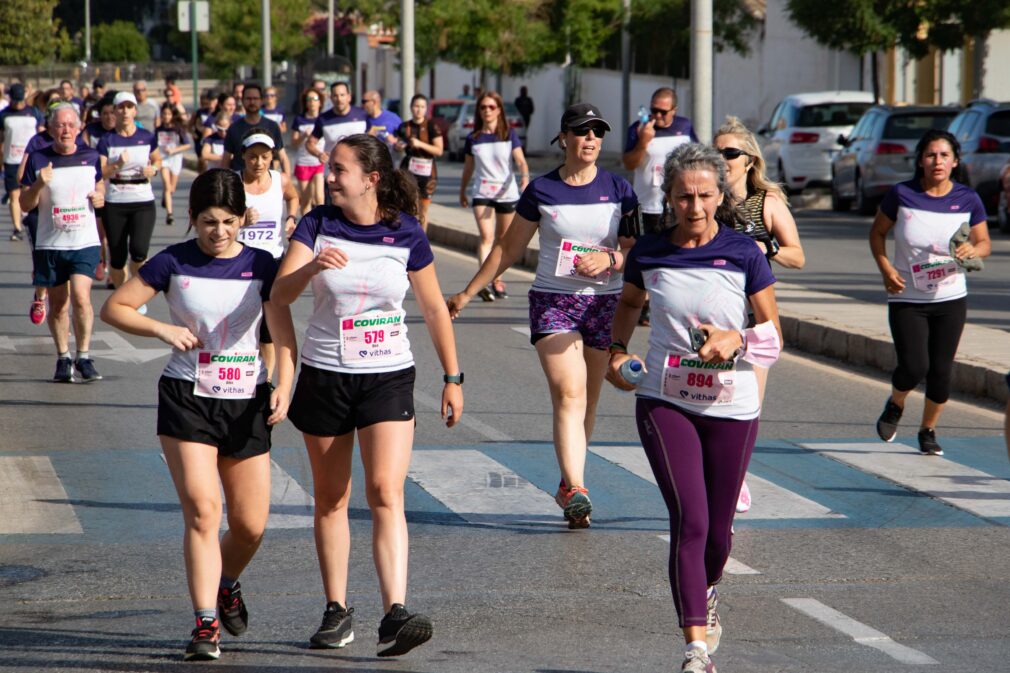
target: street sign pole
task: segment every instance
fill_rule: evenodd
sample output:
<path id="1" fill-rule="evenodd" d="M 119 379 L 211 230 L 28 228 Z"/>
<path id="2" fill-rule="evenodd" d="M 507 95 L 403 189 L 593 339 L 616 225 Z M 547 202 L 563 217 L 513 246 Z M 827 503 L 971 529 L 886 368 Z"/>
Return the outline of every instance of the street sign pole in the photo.
<path id="1" fill-rule="evenodd" d="M 191 51 L 192 69 L 193 91 L 193 108 L 194 112 L 199 109 L 198 56 L 197 11 L 197 4 L 196 0 L 190 0 L 189 25 L 191 36 Z"/>

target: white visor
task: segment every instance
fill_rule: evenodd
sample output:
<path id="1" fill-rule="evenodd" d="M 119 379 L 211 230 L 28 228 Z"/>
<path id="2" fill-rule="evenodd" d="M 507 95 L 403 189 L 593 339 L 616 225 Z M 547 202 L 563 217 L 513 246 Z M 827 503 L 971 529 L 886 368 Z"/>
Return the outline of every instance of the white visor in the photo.
<path id="1" fill-rule="evenodd" d="M 271 149 L 275 149 L 275 144 L 273 140 L 269 135 L 257 133 L 246 138 L 241 142 L 244 149 L 256 144 L 262 144 Z"/>

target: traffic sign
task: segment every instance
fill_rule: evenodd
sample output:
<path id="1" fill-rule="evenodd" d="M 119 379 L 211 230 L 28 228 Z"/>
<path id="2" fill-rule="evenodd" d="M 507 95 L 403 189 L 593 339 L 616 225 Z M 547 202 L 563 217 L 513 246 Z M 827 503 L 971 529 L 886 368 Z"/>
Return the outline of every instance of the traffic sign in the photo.
<path id="1" fill-rule="evenodd" d="M 193 2 L 190 0 L 180 0 L 177 4 L 178 28 L 181 32 L 189 32 L 191 27 L 190 8 L 191 4 L 196 4 L 196 32 L 205 32 L 209 31 L 209 2 L 206 0 L 200 0 Z"/>

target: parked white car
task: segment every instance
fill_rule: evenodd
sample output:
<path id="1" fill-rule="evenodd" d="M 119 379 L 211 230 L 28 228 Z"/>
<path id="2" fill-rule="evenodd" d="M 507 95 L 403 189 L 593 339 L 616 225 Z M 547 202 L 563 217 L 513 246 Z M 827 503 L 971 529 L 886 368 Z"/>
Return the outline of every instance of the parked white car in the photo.
<path id="1" fill-rule="evenodd" d="M 789 95 L 783 99 L 775 109 L 769 122 L 758 129 L 757 135 L 771 178 L 784 184 L 789 191 L 796 193 L 809 186 L 831 186 L 831 159 L 842 148 L 837 142 L 839 135 L 848 136 L 856 122 L 874 103 L 873 93 L 857 91 L 832 91 Z"/>

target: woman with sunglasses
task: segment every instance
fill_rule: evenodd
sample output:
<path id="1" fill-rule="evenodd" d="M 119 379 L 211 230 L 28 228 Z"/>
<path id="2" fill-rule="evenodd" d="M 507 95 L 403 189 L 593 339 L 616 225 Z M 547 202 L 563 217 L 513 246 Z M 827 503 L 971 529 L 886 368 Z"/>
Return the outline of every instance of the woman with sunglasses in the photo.
<path id="1" fill-rule="evenodd" d="M 612 128 L 594 105 L 581 103 L 570 106 L 563 115 L 557 140 L 565 154 L 565 164 L 530 183 L 517 204 L 517 216 L 504 237 L 498 240 L 468 287 L 448 301 L 451 316 L 457 317 L 473 296 L 522 257 L 533 235 L 539 232 L 540 248 L 536 277 L 529 293 L 530 334 L 548 382 L 553 408 L 553 436 L 562 479 L 556 497 L 570 528 L 588 528 L 592 509 L 584 477 L 587 446 L 594 427 L 596 408 L 608 360 L 612 320 L 621 288 L 625 254 L 634 242 L 627 221 L 634 217 L 638 202 L 629 182 L 597 166 L 603 136 Z"/>
<path id="2" fill-rule="evenodd" d="M 525 190 L 529 181 L 529 171 L 519 138 L 506 119 L 503 100 L 498 93 L 492 91 L 481 94 L 477 101 L 477 111 L 473 133 L 466 137 L 464 170 L 461 179 L 459 202 L 462 207 L 472 207 L 479 232 L 478 257 L 480 264 L 485 261 L 495 242 L 503 237 L 513 219 L 520 193 Z M 478 294 L 485 303 L 508 297 L 505 285 L 500 277 L 495 277 L 492 285 L 481 288 Z M 520 174 L 518 187 L 510 165 L 514 162 Z"/>
<path id="3" fill-rule="evenodd" d="M 324 204 L 324 164 L 318 157 L 309 152 L 306 145 L 314 129 L 322 108 L 322 96 L 315 88 L 306 88 L 301 95 L 301 113 L 295 116 L 292 126 L 292 141 L 295 151 L 293 174 L 296 181 L 299 199 L 302 206 L 302 214 L 307 214 L 313 207 Z"/>
<path id="4" fill-rule="evenodd" d="M 787 198 L 780 186 L 767 178 L 765 161 L 753 133 L 736 117 L 728 116 L 725 122 L 716 132 L 713 144 L 723 157 L 727 167 L 727 180 L 734 203 L 724 202 L 725 210 L 720 212 L 726 222 L 733 222 L 736 229 L 754 239 L 759 249 L 769 259 L 786 268 L 801 269 L 806 262 L 795 221 L 789 209 Z M 744 481 L 737 506 L 737 512 L 742 513 L 751 509 L 751 497 L 749 489 Z M 754 366 L 762 401 L 765 392 L 768 370 L 759 366 Z"/>
<path id="5" fill-rule="evenodd" d="M 279 108 L 278 103 L 279 98 L 276 88 L 272 86 L 269 86 L 264 89 L 264 103 L 261 112 L 262 116 L 276 123 L 280 128 L 282 133 L 287 133 L 287 126 L 285 120 L 283 111 Z"/>

